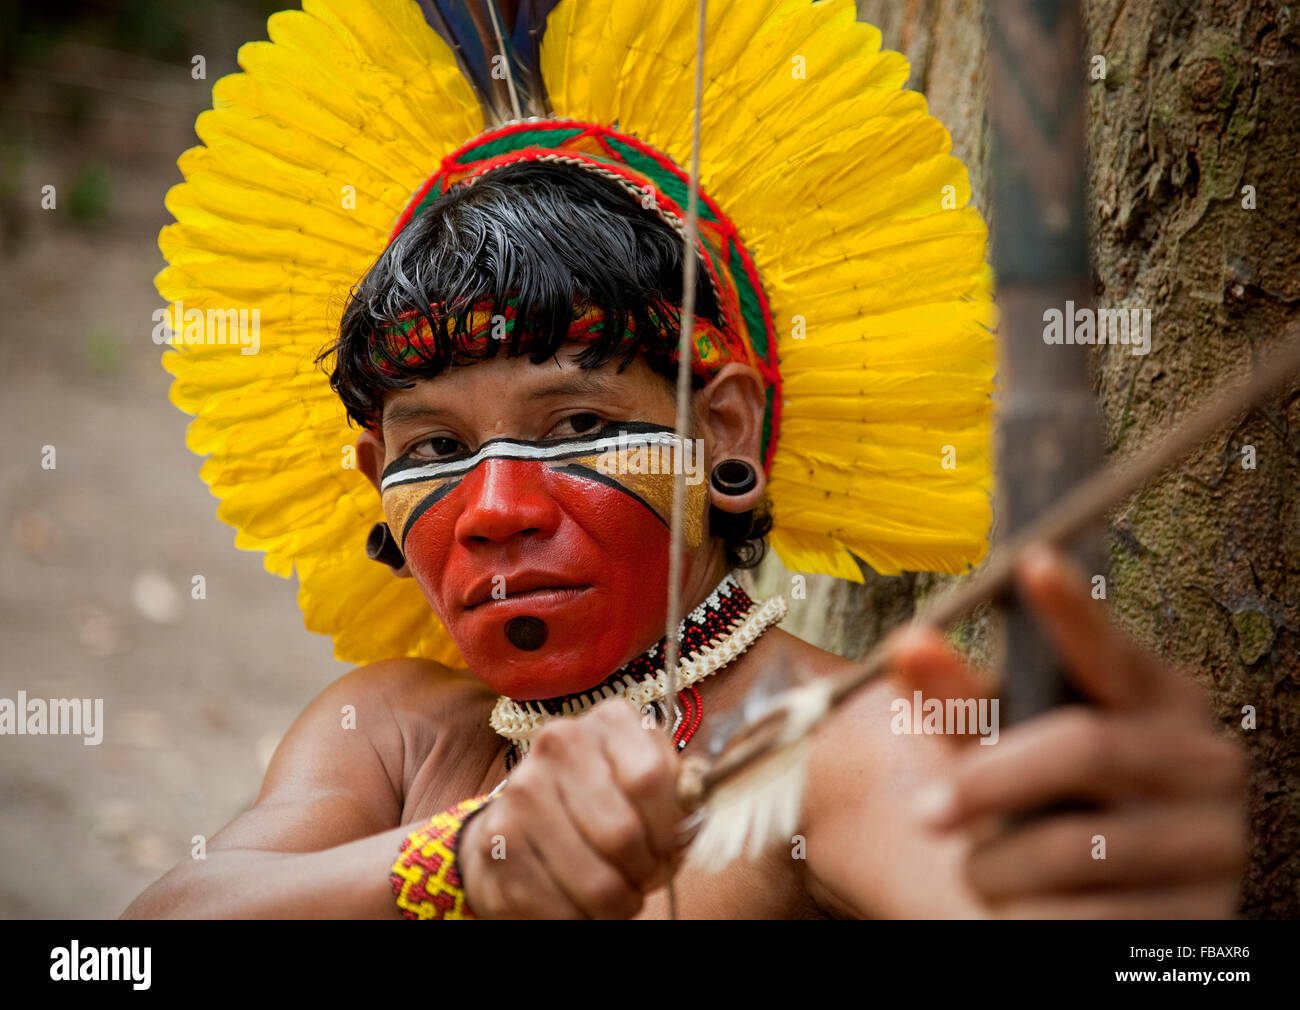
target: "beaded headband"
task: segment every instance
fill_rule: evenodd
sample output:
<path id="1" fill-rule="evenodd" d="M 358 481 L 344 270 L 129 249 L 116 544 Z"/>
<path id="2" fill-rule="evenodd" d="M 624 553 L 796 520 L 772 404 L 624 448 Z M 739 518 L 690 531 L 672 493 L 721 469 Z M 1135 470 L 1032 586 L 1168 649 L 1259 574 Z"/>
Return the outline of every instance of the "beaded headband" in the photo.
<path id="1" fill-rule="evenodd" d="M 483 351 L 490 341 L 510 342 L 518 324 L 516 300 L 510 298 L 503 306 L 496 306 L 489 300 L 478 302 L 465 316 L 465 325 L 458 330 L 456 316 L 442 303 L 431 304 L 427 313 L 412 311 L 400 316 L 396 324 L 388 329 L 382 350 L 377 342 L 371 351 L 372 362 L 385 374 L 398 374 L 397 364 L 419 360 L 437 346 L 429 322 L 430 318 L 445 325 L 447 338 L 457 351 L 473 354 Z M 695 348 L 707 348 L 707 355 L 697 351 L 692 360 L 692 370 L 707 381 L 726 363 L 735 360 L 736 344 L 725 340 L 720 329 L 704 317 L 697 316 L 694 323 Z M 592 342 L 604 336 L 604 313 L 593 307 L 575 314 L 567 331 L 567 339 L 576 342 Z M 676 341 L 656 339 L 656 350 L 662 350 L 664 360 L 675 363 L 678 355 Z M 635 324 L 629 318 L 621 339 L 626 343 L 636 339 Z M 750 365 L 753 358 L 738 359 Z"/>

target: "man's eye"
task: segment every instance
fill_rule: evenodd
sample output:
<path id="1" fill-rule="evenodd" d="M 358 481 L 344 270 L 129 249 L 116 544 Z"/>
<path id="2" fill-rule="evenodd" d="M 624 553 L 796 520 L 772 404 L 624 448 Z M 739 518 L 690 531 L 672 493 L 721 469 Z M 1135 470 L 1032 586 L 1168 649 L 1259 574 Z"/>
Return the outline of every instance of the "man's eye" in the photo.
<path id="1" fill-rule="evenodd" d="M 434 437 L 412 444 L 409 454 L 416 457 L 434 459 L 451 456 L 463 451 L 465 446 L 454 438 L 446 437 Z"/>
<path id="2" fill-rule="evenodd" d="M 600 416 L 591 412 L 584 412 L 569 416 L 562 421 L 559 427 L 566 427 L 576 434 L 586 433 L 594 430 L 600 426 L 602 420 Z"/>

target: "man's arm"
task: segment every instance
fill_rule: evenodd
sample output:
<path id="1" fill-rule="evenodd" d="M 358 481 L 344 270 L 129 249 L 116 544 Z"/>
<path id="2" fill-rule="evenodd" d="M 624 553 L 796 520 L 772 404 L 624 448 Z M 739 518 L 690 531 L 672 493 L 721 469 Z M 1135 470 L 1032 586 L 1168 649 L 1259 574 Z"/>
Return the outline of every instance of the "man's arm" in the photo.
<path id="1" fill-rule="evenodd" d="M 913 633 L 898 646 L 897 681 L 875 686 L 832 720 L 814 751 L 813 789 L 805 810 L 809 892 L 837 914 L 922 917 L 967 915 L 1068 918 L 1204 918 L 1233 916 L 1246 850 L 1244 810 L 1245 763 L 1240 746 L 1213 729 L 1203 694 L 1187 676 L 1139 649 L 1109 623 L 1078 571 L 1059 554 L 1037 550 L 1019 569 L 1020 590 L 1049 632 L 1073 681 L 1093 704 L 1057 709 L 1003 732 L 993 746 L 890 733 L 890 696 L 910 699 L 915 688 L 927 698 L 978 697 L 981 683 L 935 633 Z M 1025 820 L 1020 814 L 1053 811 Z"/>
<path id="2" fill-rule="evenodd" d="M 417 692 L 428 699 L 430 716 L 437 719 L 438 698 L 448 692 L 430 686 L 436 672 L 424 663 L 394 660 L 351 671 L 322 692 L 296 720 L 274 753 L 257 802 L 210 839 L 205 859 L 184 861 L 147 889 L 124 911 L 123 918 L 192 917 L 398 917 L 387 874 L 410 827 L 400 825 L 405 740 L 393 714 L 392 697 Z M 345 728 L 344 706 L 353 706 L 356 728 Z"/>
<path id="3" fill-rule="evenodd" d="M 807 774 L 809 791 L 804 810 L 809 895 L 826 911 L 844 918 L 966 918 L 986 915 L 964 879 L 963 864 L 969 849 L 969 839 L 960 835 L 938 836 L 927 830 L 913 811 L 918 793 L 948 768 L 952 760 L 945 742 L 930 736 L 897 736 L 891 733 L 891 701 L 901 693 L 896 683 L 881 681 L 863 690 L 827 723 L 816 739 Z"/>

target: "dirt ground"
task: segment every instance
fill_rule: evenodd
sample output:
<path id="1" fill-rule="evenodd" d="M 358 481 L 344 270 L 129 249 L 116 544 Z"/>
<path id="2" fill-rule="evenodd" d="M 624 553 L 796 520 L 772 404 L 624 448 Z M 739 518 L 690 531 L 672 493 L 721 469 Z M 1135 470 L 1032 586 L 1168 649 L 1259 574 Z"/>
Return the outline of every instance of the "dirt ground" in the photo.
<path id="1" fill-rule="evenodd" d="M 193 835 L 210 836 L 255 798 L 265 764 L 284 731 L 313 695 L 347 668 L 332 659 L 329 641 L 304 630 L 293 583 L 265 573 L 259 555 L 236 550 L 232 530 L 215 519 L 216 502 L 197 476 L 200 462 L 182 443 L 188 418 L 168 403 L 169 378 L 150 334 L 159 300 L 151 281 L 163 264 L 155 237 L 169 219 L 162 196 L 180 178 L 174 158 L 194 142 L 193 116 L 208 105 L 214 76 L 234 69 L 235 42 L 263 31 L 254 22 L 230 26 L 230 41 L 214 53 L 207 81 L 191 81 L 190 69 L 75 49 L 59 63 L 70 85 L 97 89 L 92 117 L 74 130 L 54 106 L 46 79 L 19 79 L 0 107 L 23 143 L 21 170 L 9 188 L 0 265 L 0 408 L 6 433 L 0 452 L 0 698 L 103 698 L 103 743 L 88 747 L 78 736 L 0 736 L 0 917 L 115 917 L 145 886 L 190 852 Z M 111 194 L 103 220 L 77 221 L 75 188 L 88 171 L 102 171 Z M 44 185 L 55 185 L 56 208 L 40 209 Z M 190 596 L 195 574 L 206 579 L 206 599 Z M 54 446 L 54 469 L 44 469 L 45 446 Z"/>

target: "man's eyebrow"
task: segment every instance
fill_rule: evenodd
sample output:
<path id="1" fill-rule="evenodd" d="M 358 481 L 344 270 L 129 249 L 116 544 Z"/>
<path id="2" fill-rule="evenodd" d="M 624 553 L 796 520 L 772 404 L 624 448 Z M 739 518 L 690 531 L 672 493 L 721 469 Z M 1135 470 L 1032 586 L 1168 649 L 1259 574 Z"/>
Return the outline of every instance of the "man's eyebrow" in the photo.
<path id="1" fill-rule="evenodd" d="M 530 390 L 525 396 L 532 400 L 559 396 L 610 392 L 612 387 L 605 377 L 584 371 Z M 382 424 L 398 424 L 428 420 L 448 416 L 454 412 L 445 408 L 412 402 L 408 403 L 398 403 L 385 410 L 382 416 Z"/>
<path id="2" fill-rule="evenodd" d="M 445 416 L 450 412 L 443 408 L 413 403 L 399 403 L 385 410 L 382 417 L 382 424 L 399 424 L 414 421 L 420 421 Z"/>
<path id="3" fill-rule="evenodd" d="M 589 393 L 608 393 L 611 389 L 611 384 L 602 376 L 589 371 L 582 371 L 570 377 L 529 390 L 528 399 L 540 399 L 548 397 Z"/>

